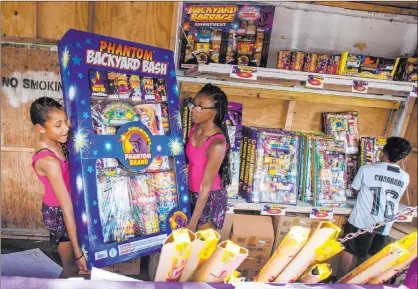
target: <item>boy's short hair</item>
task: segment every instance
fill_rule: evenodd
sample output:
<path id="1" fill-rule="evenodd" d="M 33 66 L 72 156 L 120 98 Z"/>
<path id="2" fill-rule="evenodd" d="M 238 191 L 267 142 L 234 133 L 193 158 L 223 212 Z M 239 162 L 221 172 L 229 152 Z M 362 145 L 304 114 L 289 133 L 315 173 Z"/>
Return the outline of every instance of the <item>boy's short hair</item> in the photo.
<path id="1" fill-rule="evenodd" d="M 386 140 L 386 144 L 383 148 L 382 151 L 388 158 L 391 163 L 396 163 L 401 160 L 405 159 L 408 156 L 412 149 L 411 145 L 409 141 L 403 138 L 399 137 L 390 137 Z"/>

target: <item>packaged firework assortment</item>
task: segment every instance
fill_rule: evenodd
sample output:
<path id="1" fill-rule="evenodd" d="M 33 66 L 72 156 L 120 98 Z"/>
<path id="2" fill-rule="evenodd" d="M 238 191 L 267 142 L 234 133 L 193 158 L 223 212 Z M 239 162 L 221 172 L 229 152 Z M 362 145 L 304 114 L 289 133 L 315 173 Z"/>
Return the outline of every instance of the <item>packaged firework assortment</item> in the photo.
<path id="1" fill-rule="evenodd" d="M 157 252 L 161 249 L 164 241 L 171 231 L 186 226 L 190 211 L 187 176 L 181 127 L 176 78 L 170 71 L 175 71 L 173 52 L 168 50 L 76 30 L 69 30 L 60 42 L 58 49 L 66 111 L 72 125 L 71 135 L 68 141 L 71 176 L 70 183 L 80 245 L 87 259 L 89 268 L 107 266 Z"/>
<path id="2" fill-rule="evenodd" d="M 184 4 L 183 19 L 183 26 L 181 54 L 180 58 L 181 68 L 192 68 L 198 64 L 221 63 L 265 67 L 267 63 L 267 58 L 274 13 L 274 6 L 242 5 L 214 4 L 193 4 Z"/>
<path id="3" fill-rule="evenodd" d="M 146 101 L 167 101 L 167 93 L 165 79 L 159 78 L 141 77 L 137 75 L 125 74 L 102 70 L 90 69 L 88 73 L 89 76 L 90 88 L 92 99 L 99 98 L 114 100 L 129 100 L 137 102 Z"/>
<path id="4" fill-rule="evenodd" d="M 118 102 L 103 100 L 105 101 L 94 101 L 91 107 L 92 120 L 95 133 L 101 135 L 115 135 L 120 127 L 130 122 L 139 121 L 151 131 L 152 135 L 168 135 L 170 132 L 168 108 L 166 103 L 147 103 L 133 104 L 122 102 Z"/>
<path id="5" fill-rule="evenodd" d="M 391 59 L 380 57 L 358 55 L 356 54 L 351 54 L 347 52 L 343 52 L 341 55 L 341 59 L 338 71 L 339 75 L 351 76 L 369 78 L 385 80 L 393 80 L 399 63 L 399 58 Z"/>
<path id="6" fill-rule="evenodd" d="M 399 63 L 396 70 L 395 76 L 395 80 L 411 82 L 417 82 L 418 80 L 418 56 L 414 56 L 412 57 L 400 58 Z"/>
<path id="7" fill-rule="evenodd" d="M 346 206 L 346 169 L 345 144 L 343 141 L 324 139 L 317 139 L 313 141 L 312 164 L 312 185 L 314 205 L 320 207 L 342 207 Z"/>
<path id="8" fill-rule="evenodd" d="M 358 112 L 339 112 L 333 113 L 323 112 L 324 129 L 326 135 L 333 136 L 336 140 L 340 140 L 345 142 L 346 146 L 345 146 L 347 154 L 354 154 L 358 153 L 359 141 L 359 135 Z"/>
<path id="9" fill-rule="evenodd" d="M 301 51 L 283 50 L 279 50 L 277 58 L 277 69 L 335 75 L 341 75 L 386 80 L 395 80 L 413 82 L 418 80 L 418 56 L 390 59 L 381 57 L 365 56 L 346 52 L 336 55 L 330 55 L 318 53 L 309 53 Z"/>
<path id="10" fill-rule="evenodd" d="M 359 135 L 358 112 L 339 112 L 337 113 L 323 113 L 324 128 L 326 135 L 333 136 L 337 140 L 345 141 L 346 165 L 346 176 L 347 194 L 349 197 L 353 196 L 353 192 L 351 188 L 351 184 L 357 172 L 359 145 Z"/>
<path id="11" fill-rule="evenodd" d="M 229 102 L 228 105 L 228 114 L 226 115 L 225 122 L 228 132 L 228 136 L 231 144 L 230 153 L 230 158 L 231 172 L 232 178 L 231 185 L 227 189 L 228 193 L 228 197 L 234 199 L 238 198 L 239 175 L 240 157 L 240 153 L 242 133 L 242 111 L 243 107 L 241 103 Z M 181 121 L 183 129 L 183 141 L 185 145 L 187 144 L 190 132 L 193 125 L 191 117 L 191 111 L 189 108 L 189 104 L 193 102 L 193 98 L 186 98 L 183 102 Z"/>
<path id="12" fill-rule="evenodd" d="M 246 198 L 248 202 L 257 203 L 263 202 L 296 205 L 298 190 L 298 157 L 299 137 L 294 133 L 279 129 L 270 129 L 251 127 L 243 127 L 243 134 L 240 173 L 240 183 L 239 190 L 242 196 Z"/>
<path id="13" fill-rule="evenodd" d="M 278 52 L 277 63 L 276 69 L 296 71 L 301 71 L 314 73 L 329 74 L 334 75 L 338 74 L 338 70 L 340 63 L 340 55 L 332 55 L 313 53 L 307 53 L 300 51 L 282 50 Z"/>
<path id="14" fill-rule="evenodd" d="M 361 137 L 360 140 L 360 166 L 371 164 L 376 164 L 380 163 L 380 155 L 383 148 L 386 143 L 386 139 L 382 138 L 366 137 Z"/>

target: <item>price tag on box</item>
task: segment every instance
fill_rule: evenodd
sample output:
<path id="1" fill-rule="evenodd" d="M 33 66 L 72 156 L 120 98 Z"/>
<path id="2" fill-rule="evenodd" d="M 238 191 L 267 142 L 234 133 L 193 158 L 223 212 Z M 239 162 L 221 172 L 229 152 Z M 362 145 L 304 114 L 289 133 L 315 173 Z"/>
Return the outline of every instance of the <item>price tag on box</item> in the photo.
<path id="1" fill-rule="evenodd" d="M 243 66 L 239 66 L 235 65 L 231 67 L 230 77 L 233 78 L 240 79 L 253 80 L 257 80 L 257 67 Z"/>
<path id="2" fill-rule="evenodd" d="M 310 218 L 315 219 L 333 219 L 333 215 L 334 213 L 332 208 L 312 208 L 310 215 Z"/>
<path id="3" fill-rule="evenodd" d="M 280 216 L 284 216 L 286 212 L 286 208 L 285 206 L 281 206 L 272 204 L 270 205 L 264 205 L 261 211 L 261 215 L 267 215 Z"/>
<path id="4" fill-rule="evenodd" d="M 418 87 L 417 85 L 413 85 L 410 93 L 410 97 L 417 97 L 418 95 Z"/>
<path id="5" fill-rule="evenodd" d="M 398 216 L 396 220 L 395 221 L 395 222 L 404 223 L 411 223 L 413 219 L 413 216 L 411 215 L 400 215 L 402 216 Z"/>
<path id="6" fill-rule="evenodd" d="M 352 92 L 357 93 L 367 94 L 368 92 L 368 82 L 364 81 L 353 80 L 352 87 Z"/>
<path id="7" fill-rule="evenodd" d="M 234 214 L 234 205 L 232 203 L 228 203 L 226 210 L 226 214 Z"/>
<path id="8" fill-rule="evenodd" d="M 321 75 L 308 75 L 308 77 L 306 83 L 306 87 L 321 88 L 322 90 L 324 83 L 325 77 Z"/>

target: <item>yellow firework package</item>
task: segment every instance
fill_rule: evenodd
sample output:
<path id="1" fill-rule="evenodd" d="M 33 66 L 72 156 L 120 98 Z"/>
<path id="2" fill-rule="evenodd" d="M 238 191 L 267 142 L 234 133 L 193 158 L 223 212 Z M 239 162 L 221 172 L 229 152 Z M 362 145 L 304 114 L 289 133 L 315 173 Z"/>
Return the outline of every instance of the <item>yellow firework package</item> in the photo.
<path id="1" fill-rule="evenodd" d="M 190 281 L 195 271 L 199 269 L 208 258 L 212 255 L 216 248 L 220 238 L 220 236 L 217 232 L 212 229 L 208 229 L 196 232 L 196 239 L 192 246 L 192 249 L 186 265 L 182 274 L 180 278 L 180 282 L 185 282 Z"/>
<path id="2" fill-rule="evenodd" d="M 173 231 L 167 238 L 163 246 L 160 257 L 160 261 L 157 270 L 155 280 L 157 282 L 174 282 L 178 281 L 184 269 L 189 256 L 191 251 L 192 245 L 196 238 L 194 233 L 184 228 Z"/>
<path id="3" fill-rule="evenodd" d="M 258 276 L 256 276 L 254 281 L 261 282 L 273 282 L 277 276 L 290 262 L 296 255 L 305 244 L 309 237 L 310 229 L 298 226 L 293 226 L 290 230 L 285 237 L 268 262 L 261 270 Z"/>
<path id="4" fill-rule="evenodd" d="M 300 279 L 299 282 L 307 284 L 313 284 L 318 283 L 326 279 L 331 275 L 332 271 L 331 266 L 328 264 L 322 263 L 324 264 L 315 264 L 310 266 L 305 272 Z"/>

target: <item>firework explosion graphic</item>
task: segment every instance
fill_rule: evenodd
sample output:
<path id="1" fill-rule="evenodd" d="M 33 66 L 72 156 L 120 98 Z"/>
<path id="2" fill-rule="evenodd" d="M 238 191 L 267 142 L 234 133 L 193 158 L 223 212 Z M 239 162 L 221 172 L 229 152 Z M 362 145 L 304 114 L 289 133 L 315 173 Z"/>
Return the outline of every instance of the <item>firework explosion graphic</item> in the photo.
<path id="1" fill-rule="evenodd" d="M 81 248 L 82 251 L 86 260 L 87 262 L 88 260 L 88 251 L 85 245 L 83 244 Z"/>
<path id="2" fill-rule="evenodd" d="M 180 111 L 176 109 L 175 111 L 174 109 L 174 124 L 175 128 L 179 129 L 177 130 L 182 130 L 182 119 Z"/>
<path id="3" fill-rule="evenodd" d="M 183 183 L 187 184 L 188 182 L 188 165 L 186 163 L 182 162 L 180 168 L 180 175 Z"/>
<path id="4" fill-rule="evenodd" d="M 168 144 L 168 147 L 169 155 L 174 155 L 172 156 L 181 155 L 183 152 L 183 144 L 181 140 L 181 139 L 176 136 L 169 138 Z"/>
<path id="5" fill-rule="evenodd" d="M 82 127 L 79 127 L 73 136 L 74 147 L 77 153 L 87 153 L 90 146 L 89 135 L 89 134 L 88 130 Z"/>
<path id="6" fill-rule="evenodd" d="M 61 58 L 63 65 L 64 68 L 66 68 L 70 59 L 70 55 L 67 46 L 64 51 L 62 53 L 62 58 Z"/>

